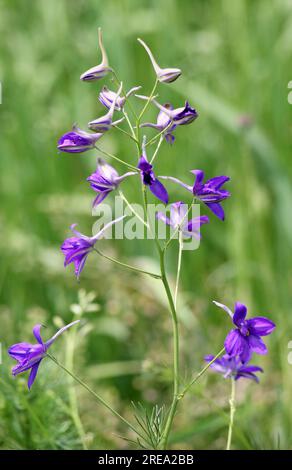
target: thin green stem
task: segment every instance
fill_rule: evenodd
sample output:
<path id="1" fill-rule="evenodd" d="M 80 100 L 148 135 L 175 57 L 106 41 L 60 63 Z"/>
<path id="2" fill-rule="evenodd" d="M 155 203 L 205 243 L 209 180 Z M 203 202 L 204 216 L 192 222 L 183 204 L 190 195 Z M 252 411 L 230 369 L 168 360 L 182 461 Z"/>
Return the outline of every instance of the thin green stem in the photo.
<path id="1" fill-rule="evenodd" d="M 172 120 L 164 129 L 157 134 L 151 139 L 150 139 L 146 145 L 146 147 L 151 145 L 156 142 L 157 139 L 162 137 L 162 141 L 164 137 L 164 136 L 169 128 L 172 126 L 173 122 Z"/>
<path id="2" fill-rule="evenodd" d="M 135 267 L 119 261 L 116 259 L 110 256 L 106 255 L 97 249 L 95 247 L 93 250 L 99 255 L 104 258 L 108 260 L 117 264 L 122 267 L 139 273 L 148 275 L 156 279 L 161 279 L 161 276 L 158 274 L 152 273 Z"/>
<path id="3" fill-rule="evenodd" d="M 116 125 L 113 127 L 118 130 L 120 132 L 126 135 L 130 138 L 137 144 L 138 141 L 137 141 L 136 137 L 132 136 L 131 134 L 120 127 Z"/>
<path id="4" fill-rule="evenodd" d="M 133 171 L 137 171 L 137 168 L 130 164 L 120 159 L 114 155 L 104 150 L 103 150 L 97 146 L 94 147 L 100 152 L 108 157 L 113 159 L 126 166 Z"/>
<path id="5" fill-rule="evenodd" d="M 162 135 L 159 140 L 158 144 L 154 152 L 151 161 L 150 159 L 150 164 L 153 164 L 154 161 L 159 151 L 159 150 L 164 138 Z"/>
<path id="6" fill-rule="evenodd" d="M 123 114 L 126 120 L 129 127 L 134 140 L 135 140 L 136 144 L 138 144 L 139 143 L 136 137 L 133 126 L 132 125 L 127 113 L 123 110 Z"/>
<path id="7" fill-rule="evenodd" d="M 59 362 L 55 357 L 51 355 L 47 352 L 46 355 L 56 364 L 69 375 L 84 388 L 100 403 L 104 406 L 114 415 L 125 424 L 133 431 L 139 436 L 143 439 L 144 439 L 143 435 L 140 434 L 130 422 L 129 422 L 115 410 L 101 397 L 95 392 L 84 382 L 76 375 Z"/>
<path id="8" fill-rule="evenodd" d="M 179 397 L 179 335 L 178 322 L 176 310 L 169 284 L 167 278 L 165 267 L 165 251 L 160 249 L 160 261 L 161 275 L 168 301 L 170 309 L 172 319 L 173 337 L 173 397 L 170 409 L 163 432 L 160 447 L 162 450 L 166 449 L 171 428 L 176 411 L 178 403 Z"/>
<path id="9" fill-rule="evenodd" d="M 180 279 L 181 265 L 182 258 L 183 242 L 183 235 L 181 230 L 179 233 L 179 246 L 178 255 L 177 272 L 176 281 L 174 299 L 174 303 L 176 309 L 177 306 L 177 300 L 179 284 Z"/>
<path id="10" fill-rule="evenodd" d="M 225 351 L 225 347 L 221 349 L 221 350 L 206 366 L 196 375 L 184 389 L 180 394 L 179 398 L 182 399 L 187 392 L 192 386 L 192 385 L 196 383 L 199 379 L 208 369 Z"/>
<path id="11" fill-rule="evenodd" d="M 135 118 L 136 119 L 137 119 L 137 115 L 134 109 L 128 99 L 127 98 L 126 102 Z M 121 82 L 116 73 L 114 69 L 112 69 L 112 73 L 118 85 L 119 87 L 121 83 Z M 126 98 L 126 93 L 123 87 L 122 89 L 122 93 Z"/>
<path id="12" fill-rule="evenodd" d="M 229 425 L 227 443 L 226 450 L 230 450 L 231 446 L 233 428 L 235 411 L 236 411 L 235 402 L 235 391 L 236 387 L 234 378 L 231 378 L 231 393 L 229 402 L 230 406 L 230 414 Z"/>
<path id="13" fill-rule="evenodd" d="M 149 105 L 155 93 L 158 83 L 158 79 L 156 79 L 152 90 L 149 97 L 148 98 L 137 119 L 136 124 L 137 131 L 137 135 L 136 137 L 139 143 L 138 152 L 139 154 L 142 153 L 142 146 L 140 140 L 140 126 L 141 120 Z"/>
<path id="14" fill-rule="evenodd" d="M 68 389 L 69 400 L 70 406 L 71 415 L 82 444 L 84 450 L 87 450 L 87 447 L 85 439 L 85 434 L 84 430 L 79 414 L 77 397 L 75 388 L 71 385 Z M 76 337 L 76 329 L 72 329 L 69 333 L 70 333 L 67 338 L 66 349 L 66 368 L 73 370 L 74 358 L 74 353 Z"/>
<path id="15" fill-rule="evenodd" d="M 121 190 L 120 189 L 119 194 L 122 199 L 126 204 L 134 215 L 147 227 L 145 228 L 149 228 L 149 226 L 145 220 L 141 217 L 140 216 L 135 210 L 132 205 L 127 199 Z"/>

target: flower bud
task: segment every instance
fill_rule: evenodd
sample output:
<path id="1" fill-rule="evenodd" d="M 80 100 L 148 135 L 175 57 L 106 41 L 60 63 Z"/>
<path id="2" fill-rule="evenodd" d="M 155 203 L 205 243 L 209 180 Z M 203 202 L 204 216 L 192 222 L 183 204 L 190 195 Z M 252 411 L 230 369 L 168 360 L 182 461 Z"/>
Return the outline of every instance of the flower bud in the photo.
<path id="1" fill-rule="evenodd" d="M 127 92 L 125 96 L 120 97 L 120 96 L 116 97 L 116 93 L 110 90 L 109 90 L 105 85 L 99 95 L 99 100 L 103 105 L 109 109 L 116 98 L 115 110 L 120 111 L 122 110 L 125 104 L 127 98 L 133 94 L 141 88 L 140 86 L 136 87 L 134 87 Z"/>
<path id="2" fill-rule="evenodd" d="M 98 65 L 91 68 L 85 72 L 80 76 L 80 79 L 84 81 L 91 81 L 98 80 L 102 78 L 112 71 L 113 70 L 109 67 L 107 55 L 103 45 L 101 28 L 98 28 L 98 35 L 99 47 L 101 51 L 102 55 L 102 62 Z"/>
<path id="3" fill-rule="evenodd" d="M 59 139 L 57 147 L 60 151 L 64 152 L 73 153 L 80 153 L 84 152 L 93 148 L 97 140 L 101 138 L 103 134 L 101 133 L 91 133 L 83 131 L 76 126 L 73 126 L 72 131 L 65 134 Z"/>
<path id="4" fill-rule="evenodd" d="M 118 92 L 113 94 L 115 95 L 111 104 L 109 111 L 103 116 L 95 120 L 88 122 L 88 126 L 91 130 L 95 130 L 97 132 L 103 133 L 107 131 L 113 126 L 121 122 L 124 118 L 117 120 L 119 121 L 113 122 L 112 120 L 114 111 L 122 89 L 122 84 L 121 82 Z"/>
<path id="5" fill-rule="evenodd" d="M 170 83 L 176 80 L 181 74 L 182 73 L 180 69 L 176 68 L 166 68 L 162 69 L 157 63 L 150 49 L 146 44 L 144 41 L 139 38 L 138 37 L 138 42 L 143 46 L 148 54 L 151 61 L 158 80 L 159 82 Z"/>

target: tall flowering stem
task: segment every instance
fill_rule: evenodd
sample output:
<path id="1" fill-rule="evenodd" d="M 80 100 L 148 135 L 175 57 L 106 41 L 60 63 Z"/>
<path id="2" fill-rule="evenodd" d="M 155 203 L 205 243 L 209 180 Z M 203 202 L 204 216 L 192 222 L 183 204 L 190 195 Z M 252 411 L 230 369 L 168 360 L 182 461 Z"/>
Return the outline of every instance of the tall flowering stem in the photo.
<path id="1" fill-rule="evenodd" d="M 233 428 L 235 411 L 236 411 L 235 402 L 235 395 L 236 383 L 234 378 L 232 378 L 231 381 L 231 393 L 229 402 L 230 406 L 230 414 L 229 425 L 227 443 L 226 450 L 230 450 L 231 446 Z"/>

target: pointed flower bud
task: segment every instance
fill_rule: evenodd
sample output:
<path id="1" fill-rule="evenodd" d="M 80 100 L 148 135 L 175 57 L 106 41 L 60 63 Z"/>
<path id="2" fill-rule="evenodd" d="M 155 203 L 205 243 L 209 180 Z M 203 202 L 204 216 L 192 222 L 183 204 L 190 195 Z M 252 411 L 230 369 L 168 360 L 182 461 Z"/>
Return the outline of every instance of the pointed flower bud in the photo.
<path id="1" fill-rule="evenodd" d="M 138 174 L 135 172 L 128 172 L 120 176 L 114 168 L 103 160 L 98 158 L 96 171 L 86 179 L 89 181 L 91 187 L 97 194 L 96 198 L 95 198 L 93 203 L 93 207 L 95 207 L 103 201 L 113 190 L 117 189 L 120 183 L 126 178 L 133 175 Z"/>
<path id="2" fill-rule="evenodd" d="M 199 115 L 195 108 L 192 108 L 188 102 L 188 101 L 185 102 L 185 106 L 178 108 L 174 109 L 171 105 L 167 104 L 163 106 L 152 97 L 151 102 L 153 103 L 167 116 L 177 125 L 184 125 L 189 124 L 195 120 Z M 145 100 L 149 100 L 149 97 L 142 95 L 134 95 L 138 98 Z"/>
<path id="3" fill-rule="evenodd" d="M 103 134 L 101 133 L 91 133 L 84 131 L 80 129 L 74 125 L 71 132 L 66 133 L 59 139 L 57 147 L 60 151 L 70 153 L 80 153 L 84 152 L 93 148 L 97 140 L 101 138 Z"/>
<path id="4" fill-rule="evenodd" d="M 103 116 L 99 118 L 88 123 L 88 127 L 92 130 L 94 130 L 97 132 L 103 133 L 109 130 L 112 126 L 116 125 L 121 122 L 124 118 L 120 119 L 117 121 L 113 122 L 112 120 L 117 101 L 119 99 L 122 88 L 122 83 L 121 83 L 119 88 L 111 104 L 109 111 Z"/>
<path id="5" fill-rule="evenodd" d="M 101 28 L 98 28 L 98 37 L 99 47 L 101 51 L 102 56 L 102 60 L 100 64 L 91 68 L 85 72 L 80 76 L 80 79 L 84 81 L 93 81 L 98 80 L 102 78 L 112 71 L 113 70 L 109 67 L 107 55 L 103 45 Z"/>
<path id="6" fill-rule="evenodd" d="M 170 83 L 176 80 L 181 74 L 182 73 L 180 69 L 176 68 L 166 68 L 162 69 L 157 63 L 150 49 L 142 39 L 138 38 L 138 42 L 143 46 L 148 54 L 151 61 L 158 80 L 159 82 Z"/>
<path id="7" fill-rule="evenodd" d="M 99 95 L 99 100 L 103 105 L 109 109 L 110 109 L 111 106 L 114 100 L 116 99 L 115 110 L 120 111 L 122 110 L 125 104 L 127 98 L 133 94 L 141 88 L 141 86 L 134 87 L 129 90 L 126 94 L 125 96 L 121 97 L 119 96 L 116 98 L 116 93 L 110 90 L 109 90 L 105 85 Z"/>

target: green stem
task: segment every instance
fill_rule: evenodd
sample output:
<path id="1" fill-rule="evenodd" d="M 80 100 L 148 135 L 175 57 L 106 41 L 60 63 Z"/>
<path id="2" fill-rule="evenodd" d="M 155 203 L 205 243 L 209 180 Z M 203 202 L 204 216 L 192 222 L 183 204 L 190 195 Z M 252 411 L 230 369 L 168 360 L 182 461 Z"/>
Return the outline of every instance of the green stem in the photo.
<path id="1" fill-rule="evenodd" d="M 162 135 L 160 138 L 157 146 L 154 153 L 153 152 L 152 160 L 151 158 L 150 164 L 154 164 L 153 163 L 157 155 L 159 150 L 164 138 Z"/>
<path id="2" fill-rule="evenodd" d="M 121 163 L 126 166 L 133 171 L 137 171 L 137 168 L 130 164 L 120 159 L 114 155 L 108 152 L 103 150 L 100 148 L 96 146 L 95 147 L 96 149 L 103 154 Z"/>
<path id="3" fill-rule="evenodd" d="M 179 233 L 179 248 L 178 255 L 177 272 L 176 281 L 174 299 L 174 303 L 176 309 L 177 306 L 177 300 L 179 284 L 180 279 L 181 265 L 182 258 L 183 240 L 183 235 L 181 231 Z"/>
<path id="4" fill-rule="evenodd" d="M 233 428 L 235 411 L 236 411 L 235 402 L 235 388 L 236 390 L 235 382 L 234 378 L 231 378 L 231 393 L 229 402 L 230 406 L 230 414 L 229 425 L 227 443 L 226 450 L 230 450 L 232 437 Z"/>
<path id="5" fill-rule="evenodd" d="M 117 259 L 113 258 L 110 256 L 106 255 L 97 249 L 95 247 L 93 250 L 99 255 L 108 260 L 115 263 L 124 268 L 137 272 L 148 275 L 156 279 L 161 279 L 161 276 L 158 274 L 149 272 L 135 267 L 119 261 Z"/>
<path id="6" fill-rule="evenodd" d="M 85 434 L 81 420 L 79 415 L 78 404 L 75 388 L 71 386 L 68 389 L 69 401 L 70 405 L 71 415 L 82 444 L 84 450 L 87 450 L 85 439 Z M 67 339 L 66 356 L 66 367 L 73 370 L 74 358 L 74 354 L 76 335 L 76 329 L 72 329 Z"/>
<path id="7" fill-rule="evenodd" d="M 99 402 L 106 408 L 114 415 L 125 424 L 133 431 L 139 436 L 143 439 L 145 438 L 137 431 L 133 425 L 129 422 L 115 410 L 101 397 L 96 393 L 84 382 L 77 376 L 63 365 L 54 357 L 52 356 L 47 352 L 46 355 L 56 364 L 69 375 L 84 388 Z"/>
<path id="8" fill-rule="evenodd" d="M 220 352 L 201 370 L 191 381 L 184 389 L 181 393 L 179 397 L 181 399 L 183 398 L 187 391 L 191 388 L 193 384 L 197 382 L 199 379 L 208 369 L 225 351 L 225 347 L 223 348 L 222 348 Z"/>
<path id="9" fill-rule="evenodd" d="M 172 402 L 163 433 L 160 445 L 161 449 L 166 449 L 171 428 L 179 399 L 179 337 L 178 322 L 176 310 L 175 306 L 166 274 L 165 267 L 165 251 L 160 249 L 160 263 L 161 275 L 168 301 L 172 318 L 173 338 L 173 397 Z"/>
<path id="10" fill-rule="evenodd" d="M 158 79 L 156 79 L 152 90 L 149 97 L 141 111 L 136 122 L 137 134 L 137 136 L 136 137 L 139 144 L 138 145 L 138 151 L 140 155 L 142 152 L 142 146 L 140 140 L 140 126 L 141 120 L 149 105 L 155 93 L 158 83 Z"/>
<path id="11" fill-rule="evenodd" d="M 122 191 L 120 189 L 119 194 L 122 199 L 126 204 L 134 215 L 141 221 L 146 228 L 149 228 L 149 226 L 145 220 L 141 217 L 139 215 L 135 210 L 131 204 L 124 195 Z"/>
<path id="12" fill-rule="evenodd" d="M 136 137 L 132 136 L 131 134 L 120 127 L 116 125 L 113 127 L 118 130 L 120 132 L 126 135 L 130 138 L 137 144 L 138 141 L 137 141 Z"/>

